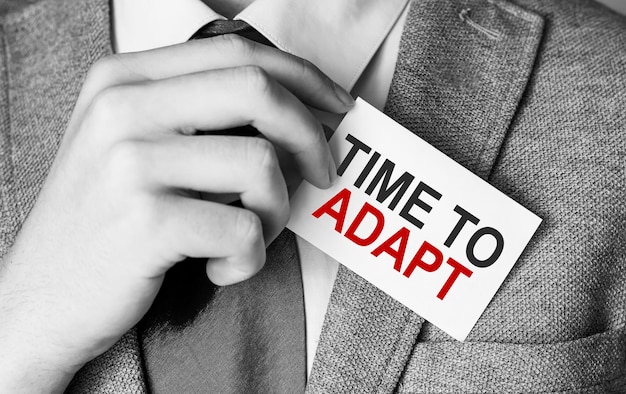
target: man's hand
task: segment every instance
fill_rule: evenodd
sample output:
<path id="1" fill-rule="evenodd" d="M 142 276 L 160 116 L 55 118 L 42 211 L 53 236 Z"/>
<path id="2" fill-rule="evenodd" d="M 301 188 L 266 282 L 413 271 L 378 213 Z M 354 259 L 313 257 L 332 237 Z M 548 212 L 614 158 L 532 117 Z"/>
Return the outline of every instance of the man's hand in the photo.
<path id="1" fill-rule="evenodd" d="M 208 257 L 207 274 L 215 284 L 226 285 L 245 280 L 255 274 L 265 263 L 265 246 L 277 236 L 288 220 L 289 205 L 286 185 L 276 151 L 283 152 L 304 178 L 318 187 L 329 187 L 337 174 L 321 125 L 304 104 L 327 111 L 343 113 L 353 104 L 350 96 L 310 63 L 279 51 L 232 35 L 140 53 L 112 56 L 99 61 L 89 72 L 57 156 L 38 199 L 0 271 L 0 390 L 61 390 L 84 363 L 105 351 L 141 319 L 155 298 L 167 269 L 188 257 Z M 265 138 L 193 134 L 198 130 L 217 130 L 252 124 Z M 201 193 L 212 195 L 236 193 L 241 199 L 244 209 L 193 197 Z"/>

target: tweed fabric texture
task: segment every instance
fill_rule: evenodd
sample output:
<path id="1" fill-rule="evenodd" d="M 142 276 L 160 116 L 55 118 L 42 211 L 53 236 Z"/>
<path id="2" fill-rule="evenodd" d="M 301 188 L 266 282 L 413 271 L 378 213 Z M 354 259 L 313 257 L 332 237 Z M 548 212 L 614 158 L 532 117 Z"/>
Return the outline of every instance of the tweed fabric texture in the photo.
<path id="1" fill-rule="evenodd" d="M 326 316 L 313 367 L 307 387 L 306 393 L 391 392 L 396 387 L 400 373 L 403 369 L 424 320 L 345 267 L 340 266 Z"/>
<path id="2" fill-rule="evenodd" d="M 142 356 L 136 327 L 127 333 L 110 349 L 104 354 L 91 361 L 76 375 L 66 391 L 67 394 L 93 393 L 104 394 L 115 394 L 119 393 L 140 394 L 147 392 L 145 384 L 145 375 L 142 366 Z"/>
<path id="3" fill-rule="evenodd" d="M 11 122 L 9 114 L 9 91 L 7 69 L 7 59 L 5 55 L 0 58 L 0 88 L 2 92 L 0 95 L 0 123 L 2 132 L 0 132 L 0 238 L 0 267 L 3 258 L 6 254 L 15 236 L 17 227 L 14 209 L 14 198 L 12 195 L 12 183 L 13 165 L 10 154 L 11 150 L 11 137 L 10 132 Z M 7 53 L 6 38 L 3 27 L 0 31 L 2 40 L 0 41 L 1 53 Z"/>

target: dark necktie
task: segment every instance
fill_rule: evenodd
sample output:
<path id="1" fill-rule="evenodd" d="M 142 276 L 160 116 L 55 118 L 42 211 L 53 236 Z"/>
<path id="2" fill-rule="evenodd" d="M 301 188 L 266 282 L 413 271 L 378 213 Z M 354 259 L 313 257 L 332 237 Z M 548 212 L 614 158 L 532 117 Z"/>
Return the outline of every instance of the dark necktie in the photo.
<path id="1" fill-rule="evenodd" d="M 244 21 L 238 20 L 216 20 L 205 25 L 198 30 L 189 40 L 209 38 L 227 34 L 236 34 L 256 42 L 269 46 L 273 46 L 274 45 L 260 33 Z"/>
<path id="2" fill-rule="evenodd" d="M 286 229 L 268 248 L 266 266 L 249 281 L 226 287 L 215 287 L 206 277 L 203 260 L 181 262 L 169 272 L 153 307 L 143 322 L 142 341 L 150 392 L 155 393 L 193 392 L 224 393 L 285 392 L 292 393 L 303 392 L 306 378 L 305 357 L 305 331 L 302 282 L 294 235 Z M 204 25 L 191 39 L 208 38 L 224 34 L 235 33 L 267 45 L 272 45 L 244 21 L 218 21 Z M 249 126 L 217 133 L 222 134 L 230 133 L 253 135 L 256 131 Z"/>

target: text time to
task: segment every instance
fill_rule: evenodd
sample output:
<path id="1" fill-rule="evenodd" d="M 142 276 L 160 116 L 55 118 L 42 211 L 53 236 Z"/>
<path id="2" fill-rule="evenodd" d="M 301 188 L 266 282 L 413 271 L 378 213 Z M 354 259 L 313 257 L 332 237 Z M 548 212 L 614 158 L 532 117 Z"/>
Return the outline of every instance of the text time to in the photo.
<path id="1" fill-rule="evenodd" d="M 410 233 L 422 229 L 428 215 L 442 196 L 436 189 L 421 181 L 417 181 L 414 175 L 405 171 L 400 174 L 394 162 L 375 151 L 369 145 L 348 133 L 344 139 L 352 146 L 338 168 L 338 174 L 342 177 L 350 165 L 354 166 L 356 156 L 367 155 L 368 159 L 364 166 L 355 172 L 359 173 L 354 182 L 356 188 L 369 196 L 375 195 L 375 201 L 381 205 L 386 205 L 389 211 L 384 213 L 369 202 L 363 203 L 356 214 L 348 217 L 352 192 L 345 187 L 311 213 L 316 219 L 328 221 L 334 230 L 356 245 L 371 249 L 370 254 L 376 257 L 387 254 L 395 262 L 391 268 L 405 277 L 410 278 L 418 273 L 425 274 L 439 270 L 444 262 L 453 269 L 435 296 L 442 301 L 461 277 L 469 281 L 475 269 L 483 269 L 491 266 L 497 262 L 505 247 L 503 235 L 494 227 L 479 227 L 480 219 L 457 204 L 453 210 L 458 216 L 458 220 L 442 240 L 418 239 Z M 466 258 L 471 266 L 463 264 L 453 257 L 444 258 L 444 254 L 465 230 L 473 232 L 465 246 Z M 392 230 L 392 235 L 381 237 L 386 224 L 385 215 L 398 215 L 406 221 L 408 225 Z M 422 242 L 413 256 L 406 256 L 407 245 L 411 242 Z M 485 244 L 485 238 L 490 238 L 491 249 L 487 254 L 482 247 L 479 253 L 476 245 Z M 405 195 L 409 196 L 403 204 L 399 205 Z"/>

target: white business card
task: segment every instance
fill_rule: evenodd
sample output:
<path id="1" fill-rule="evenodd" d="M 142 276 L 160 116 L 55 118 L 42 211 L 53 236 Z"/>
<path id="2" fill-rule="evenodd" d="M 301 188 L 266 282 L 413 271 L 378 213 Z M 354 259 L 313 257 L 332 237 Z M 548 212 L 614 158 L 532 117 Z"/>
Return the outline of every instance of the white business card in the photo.
<path id="1" fill-rule="evenodd" d="M 491 300 L 540 224 L 541 219 L 364 101 L 358 99 L 354 108 L 347 114 L 329 142 L 338 167 L 339 179 L 331 189 L 321 190 L 304 181 L 291 200 L 291 218 L 287 227 L 459 341 L 465 339 Z"/>

